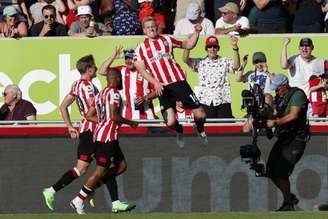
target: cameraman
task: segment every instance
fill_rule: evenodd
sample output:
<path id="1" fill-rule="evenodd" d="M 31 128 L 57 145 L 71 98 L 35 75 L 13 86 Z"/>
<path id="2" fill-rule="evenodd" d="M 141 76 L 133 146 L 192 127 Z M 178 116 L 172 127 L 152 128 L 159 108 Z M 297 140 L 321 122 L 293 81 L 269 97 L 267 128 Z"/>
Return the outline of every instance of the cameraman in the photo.
<path id="1" fill-rule="evenodd" d="M 307 113 L 308 101 L 305 93 L 301 89 L 289 87 L 288 78 L 284 75 L 278 75 L 272 78 L 270 85 L 270 89 L 276 91 L 276 98 L 275 96 L 277 114 L 276 119 L 267 120 L 267 127 L 271 128 L 275 127 L 275 133 L 278 138 L 271 151 L 267 163 L 267 169 L 266 176 L 270 178 L 277 187 L 279 188 L 283 195 L 284 201 L 282 205 L 277 211 L 295 211 L 294 207 L 299 201 L 294 194 L 291 193 L 289 177 L 293 171 L 295 165 L 303 155 L 309 135 L 309 128 L 306 117 Z"/>

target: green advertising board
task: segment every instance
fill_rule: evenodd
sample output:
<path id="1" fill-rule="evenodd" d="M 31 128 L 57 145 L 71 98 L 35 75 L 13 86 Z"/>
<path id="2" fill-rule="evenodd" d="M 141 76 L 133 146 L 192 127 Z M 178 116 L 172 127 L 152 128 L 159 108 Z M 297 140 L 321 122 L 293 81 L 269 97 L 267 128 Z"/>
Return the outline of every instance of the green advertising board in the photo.
<path id="1" fill-rule="evenodd" d="M 125 37 L 83 38 L 26 38 L 18 40 L 12 39 L 6 39 L 0 40 L 1 55 L 0 64 L 0 89 L 3 90 L 6 85 L 13 83 L 18 84 L 23 92 L 23 98 L 31 101 L 37 107 L 39 120 L 61 120 L 60 114 L 58 108 L 61 101 L 68 92 L 74 80 L 78 79 L 79 75 L 75 67 L 76 61 L 82 56 L 89 54 L 94 54 L 98 68 L 106 58 L 111 56 L 117 46 L 121 45 L 125 48 L 130 47 L 136 47 L 136 45 L 144 40 L 144 36 L 138 36 L 134 37 Z M 255 51 L 262 51 L 266 54 L 270 71 L 276 73 L 288 73 L 280 68 L 279 62 L 283 39 L 286 35 L 254 35 L 239 39 L 240 56 L 247 54 L 251 57 Z M 240 110 L 241 100 L 240 94 L 243 89 L 247 88 L 247 84 L 237 83 L 235 79 L 235 75 L 231 74 L 230 79 L 232 87 L 232 101 L 233 113 L 236 118 L 241 118 L 245 113 Z M 326 46 L 327 45 L 328 35 L 309 35 L 313 40 L 315 46 L 314 55 L 318 57 L 327 57 Z M 187 73 L 188 80 L 193 87 L 198 86 L 197 76 L 182 60 L 182 49 L 176 49 L 174 54 L 176 59 Z M 225 36 L 219 38 L 221 48 L 219 54 L 225 57 L 232 57 L 233 52 L 230 43 L 229 37 Z M 288 57 L 298 53 L 298 41 L 306 35 L 291 35 L 292 40 L 289 46 L 288 53 Z M 207 54 L 204 49 L 204 44 L 205 38 L 200 38 L 196 47 L 191 51 L 191 57 L 203 57 Z M 76 105 L 72 109 L 72 119 L 77 120 L 80 118 Z M 93 82 L 101 88 L 105 83 L 104 78 L 100 77 Z M 113 66 L 124 64 L 124 59 L 118 59 L 113 64 Z M 251 70 L 255 67 L 251 64 L 251 58 L 245 70 Z"/>

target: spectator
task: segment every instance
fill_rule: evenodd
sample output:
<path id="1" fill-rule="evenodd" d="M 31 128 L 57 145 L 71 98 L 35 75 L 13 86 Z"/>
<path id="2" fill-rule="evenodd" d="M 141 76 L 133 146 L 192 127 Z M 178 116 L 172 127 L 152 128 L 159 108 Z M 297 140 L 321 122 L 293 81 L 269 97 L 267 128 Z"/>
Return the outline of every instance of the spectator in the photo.
<path id="1" fill-rule="evenodd" d="M 250 84 L 250 88 L 252 88 L 254 84 L 258 84 L 262 90 L 266 93 L 270 93 L 271 92 L 269 88 L 270 82 L 273 76 L 273 74 L 268 71 L 268 69 L 266 57 L 264 53 L 262 52 L 256 52 L 253 54 L 253 58 L 252 62 L 255 67 L 255 70 L 249 71 L 244 74 L 243 73 L 245 68 L 247 64 L 247 56 L 249 55 L 244 56 L 243 61 L 241 67 L 237 72 L 236 77 L 237 82 L 247 82 Z"/>
<path id="2" fill-rule="evenodd" d="M 222 17 L 217 20 L 215 26 L 215 33 L 218 34 L 230 34 L 235 35 L 244 34 L 248 31 L 250 27 L 248 18 L 243 16 L 239 16 L 239 8 L 237 4 L 232 2 L 227 2 L 224 6 L 217 9 L 221 12 L 222 16 Z"/>
<path id="3" fill-rule="evenodd" d="M 4 99 L 4 103 L 0 109 L 0 119 L 3 120 L 36 120 L 36 110 L 32 103 L 26 100 L 22 99 L 22 92 L 17 85 L 13 84 L 9 85 L 7 85 L 3 93 Z"/>
<path id="4" fill-rule="evenodd" d="M 225 3 L 232 2 L 238 5 L 240 9 L 240 11 L 245 12 L 246 8 L 247 5 L 248 7 L 247 0 L 213 0 L 214 17 L 216 19 L 217 19 L 223 16 L 222 15 L 220 11 L 215 9 L 225 6 L 223 5 L 227 4 Z"/>
<path id="5" fill-rule="evenodd" d="M 291 87 L 296 87 L 300 88 L 304 91 L 307 96 L 309 96 L 309 81 L 310 77 L 314 74 L 319 75 L 324 73 L 324 59 L 314 57 L 312 54 L 314 47 L 312 40 L 309 38 L 302 38 L 299 43 L 299 54 L 293 56 L 287 59 L 287 47 L 291 40 L 289 37 L 284 40 L 281 56 L 280 64 L 283 69 L 288 69 L 289 73 L 289 83 Z M 310 107 L 308 112 L 311 112 Z"/>
<path id="6" fill-rule="evenodd" d="M 77 10 L 79 6 L 85 6 L 90 4 L 90 0 L 67 0 L 65 3 L 65 7 L 66 9 L 64 14 L 61 14 L 68 28 L 70 28 L 74 21 L 75 22 L 77 19 Z"/>
<path id="7" fill-rule="evenodd" d="M 136 35 L 140 33 L 141 33 L 141 26 L 138 15 L 137 14 L 133 9 L 132 11 L 131 5 L 130 5 L 126 3 L 128 1 L 116 0 L 112 0 L 113 2 L 114 10 L 114 14 L 112 18 L 112 21 L 113 35 Z"/>
<path id="8" fill-rule="evenodd" d="M 42 12 L 44 20 L 41 22 L 34 24 L 31 28 L 30 32 L 30 36 L 37 36 L 41 37 L 54 36 L 67 36 L 67 32 L 66 27 L 62 24 L 56 22 L 56 8 L 51 5 L 47 5 L 42 8 Z"/>
<path id="9" fill-rule="evenodd" d="M 298 0 L 293 4 L 296 4 L 296 11 L 294 12 L 293 27 L 293 33 L 319 33 L 323 31 L 323 24 L 322 20 L 323 16 L 323 13 L 321 8 L 322 2 L 321 0 Z"/>
<path id="10" fill-rule="evenodd" d="M 205 0 L 186 0 L 182 1 L 177 0 L 176 3 L 176 8 L 175 19 L 174 24 L 175 24 L 179 21 L 185 17 L 187 10 L 188 5 L 191 3 L 198 3 L 200 5 L 201 9 L 201 16 L 204 17 L 205 17 Z"/>
<path id="11" fill-rule="evenodd" d="M 28 35 L 28 31 L 27 24 L 18 20 L 18 12 L 15 7 L 11 6 L 7 6 L 3 11 L 4 21 L 0 23 L 0 37 L 13 38 L 25 37 Z"/>
<path id="12" fill-rule="evenodd" d="M 175 27 L 174 34 L 175 35 L 188 35 L 194 32 L 194 28 L 195 24 L 199 23 L 202 27 L 202 31 L 199 33 L 202 35 L 214 35 L 214 26 L 212 22 L 208 19 L 201 16 L 201 8 L 199 4 L 195 3 L 190 3 L 188 6 L 185 18 L 182 19 L 178 21 Z"/>
<path id="13" fill-rule="evenodd" d="M 22 22 L 27 22 L 29 27 L 33 24 L 32 18 L 28 10 L 28 5 L 26 4 L 30 3 L 26 0 L 1 0 L 0 3 L 0 21 L 3 21 L 3 9 L 8 6 L 14 6 L 18 12 L 18 20 Z"/>
<path id="14" fill-rule="evenodd" d="M 258 10 L 257 13 L 257 24 L 256 28 L 258 33 L 284 33 L 289 32 L 288 23 L 288 19 L 289 19 L 287 10 L 286 9 L 283 4 L 287 2 L 287 0 L 253 0 Z"/>
<path id="15" fill-rule="evenodd" d="M 42 22 L 43 20 L 42 8 L 47 5 L 50 4 L 57 8 L 58 11 L 62 13 L 63 12 L 65 11 L 65 7 L 63 2 L 61 1 L 63 0 L 38 0 L 38 1 L 30 6 L 30 11 L 34 21 L 34 25 L 36 23 Z M 60 20 L 61 23 L 64 23 L 62 22 L 64 21 Z"/>
<path id="16" fill-rule="evenodd" d="M 100 23 L 96 23 L 92 20 L 93 16 L 92 14 L 91 7 L 87 5 L 84 6 L 79 6 L 77 12 L 78 20 L 76 21 L 72 24 L 68 33 L 71 36 L 82 36 L 93 37 L 105 35 L 110 35 L 110 31 L 106 28 L 104 24 Z"/>
<path id="17" fill-rule="evenodd" d="M 328 61 L 325 61 L 325 73 L 321 75 L 317 76 L 318 75 L 312 75 L 309 80 L 309 93 L 310 91 L 309 100 L 310 101 L 312 108 L 312 116 L 315 117 L 328 117 L 328 111 L 327 98 L 326 91 L 328 88 Z"/>
<path id="18" fill-rule="evenodd" d="M 159 33 L 162 33 L 166 26 L 165 18 L 164 13 L 161 9 L 162 9 L 164 2 L 165 1 L 159 0 L 154 0 L 156 1 L 150 0 L 138 0 L 139 6 L 139 18 L 141 23 L 142 23 L 144 18 L 149 17 L 154 17 L 155 20 L 157 25 L 158 25 L 159 29 L 158 28 Z M 154 4 L 157 2 L 158 2 L 158 4 Z"/>
<path id="19" fill-rule="evenodd" d="M 190 50 L 185 49 L 183 55 L 183 59 L 194 71 L 198 73 L 199 89 L 197 96 L 205 111 L 208 118 L 233 118 L 231 107 L 231 90 L 228 73 L 238 69 L 240 65 L 239 49 L 237 43 L 238 41 L 236 37 L 231 37 L 231 43 L 234 54 L 234 58 L 232 59 L 219 56 L 218 52 L 220 48 L 218 40 L 215 36 L 211 36 L 206 39 L 205 46 L 207 54 L 205 58 L 189 58 Z"/>

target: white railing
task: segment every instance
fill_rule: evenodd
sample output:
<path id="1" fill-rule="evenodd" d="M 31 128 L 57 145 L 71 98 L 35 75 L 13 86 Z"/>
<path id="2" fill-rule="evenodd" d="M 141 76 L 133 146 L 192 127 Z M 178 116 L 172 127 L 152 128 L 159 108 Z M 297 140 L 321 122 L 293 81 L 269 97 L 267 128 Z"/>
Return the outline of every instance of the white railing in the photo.
<path id="1" fill-rule="evenodd" d="M 3 127 L 9 127 L 23 125 L 23 126 L 30 125 L 43 127 L 44 126 L 52 126 L 57 127 L 66 126 L 64 122 L 59 120 L 37 120 L 33 121 L 21 120 L 15 120 L 11 121 L 0 121 L 0 128 Z M 247 120 L 244 118 L 242 119 L 206 119 L 206 126 L 232 126 L 241 125 Z M 158 126 L 165 126 L 164 121 L 163 119 L 158 119 L 154 120 L 134 120 L 138 122 L 139 122 L 139 126 L 155 127 Z M 328 118 L 310 118 L 310 125 L 328 125 Z M 188 124 L 192 125 L 195 121 L 192 119 L 179 119 L 180 123 L 188 125 Z M 73 126 L 78 126 L 80 122 L 81 121 L 72 121 Z"/>

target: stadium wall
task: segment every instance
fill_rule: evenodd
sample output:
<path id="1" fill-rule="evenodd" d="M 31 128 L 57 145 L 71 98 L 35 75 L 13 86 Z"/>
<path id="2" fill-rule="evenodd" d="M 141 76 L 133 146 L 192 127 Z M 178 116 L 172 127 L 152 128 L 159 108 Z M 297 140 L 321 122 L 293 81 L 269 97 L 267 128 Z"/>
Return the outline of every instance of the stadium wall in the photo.
<path id="1" fill-rule="evenodd" d="M 120 140 L 122 148 L 127 158 L 128 168 L 126 174 L 118 179 L 120 198 L 137 204 L 136 212 L 204 212 L 227 211 L 264 211 L 276 209 L 281 203 L 282 198 L 279 193 L 266 178 L 255 177 L 253 171 L 249 170 L 247 165 L 240 160 L 239 153 L 239 146 L 251 141 L 250 136 L 238 134 L 213 134 L 209 136 L 209 145 L 204 147 L 196 137 L 188 135 L 185 148 L 178 148 L 175 143 L 175 137 L 169 134 L 153 134 L 151 135 L 123 135 Z M 76 156 L 77 142 L 64 136 L 42 135 L 31 135 L 27 136 L 2 136 L 0 143 L 0 163 L 1 167 L 0 176 L 0 213 L 44 213 L 48 212 L 42 198 L 41 192 L 43 188 L 52 184 L 67 170 L 74 165 Z M 299 207 L 304 210 L 311 210 L 314 205 L 328 200 L 328 155 L 327 136 L 316 134 L 308 144 L 304 156 L 296 167 L 292 178 L 292 190 L 300 199 Z M 75 181 L 56 195 L 56 212 L 73 212 L 68 206 L 69 202 L 80 189 L 87 178 L 83 178 Z M 111 208 L 111 202 L 108 192 L 102 187 L 96 192 L 97 207 L 93 209 L 88 208 L 88 212 L 108 212 Z M 260 137 L 259 144 L 262 151 L 262 159 L 266 159 L 273 143 L 264 137 Z M 94 169 L 93 165 L 90 170 Z"/>
<path id="2" fill-rule="evenodd" d="M 102 37 L 90 39 L 82 38 L 24 38 L 19 40 L 13 39 L 4 39 L 0 40 L 1 55 L 0 62 L 0 91 L 7 85 L 13 83 L 18 84 L 23 92 L 23 98 L 31 101 L 36 107 L 38 111 L 38 119 L 49 120 L 61 120 L 58 108 L 60 103 L 69 90 L 73 81 L 77 79 L 79 75 L 75 68 L 76 61 L 82 56 L 89 54 L 94 54 L 98 68 L 106 58 L 112 55 L 116 46 L 121 45 L 125 47 L 134 47 L 145 38 L 141 36 L 127 37 Z M 251 58 L 253 53 L 257 51 L 262 51 L 266 53 L 270 72 L 278 73 L 285 72 L 281 70 L 279 62 L 283 38 L 290 35 L 254 35 L 239 39 L 240 55 L 250 54 L 249 63 L 245 70 L 252 70 Z M 313 39 L 315 47 L 314 54 L 318 57 L 327 57 L 326 46 L 328 37 L 327 34 L 305 35 L 291 35 L 292 41 L 288 50 L 288 55 L 292 55 L 298 53 L 298 43 L 301 37 L 309 36 Z M 241 100 L 240 93 L 248 85 L 235 83 L 235 76 L 230 74 L 230 80 L 232 83 L 232 106 L 235 117 L 240 118 L 245 114 L 240 111 Z M 197 75 L 193 73 L 191 69 L 182 63 L 182 54 L 183 50 L 175 50 L 175 57 L 177 60 L 187 72 L 188 80 L 196 91 L 197 79 Z M 219 39 L 221 48 L 219 54 L 228 57 L 232 57 L 232 51 L 229 38 L 220 36 Z M 205 57 L 204 44 L 203 36 L 199 41 L 196 48 L 192 50 L 191 57 Z M 102 77 L 93 80 L 100 89 L 104 85 L 104 81 Z M 79 115 L 76 107 L 73 107 L 72 113 L 73 119 L 79 119 Z M 113 66 L 122 65 L 124 62 L 123 58 L 114 62 Z"/>

